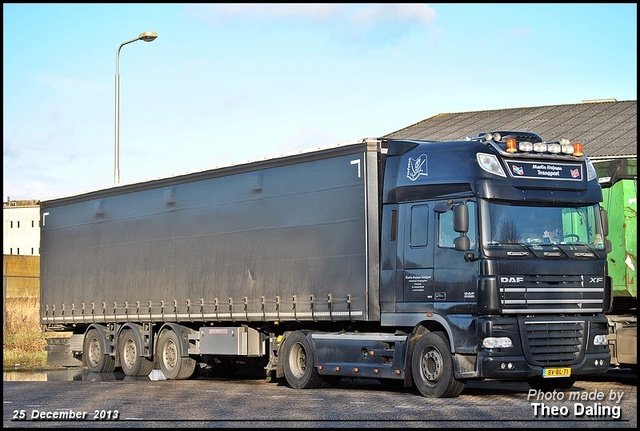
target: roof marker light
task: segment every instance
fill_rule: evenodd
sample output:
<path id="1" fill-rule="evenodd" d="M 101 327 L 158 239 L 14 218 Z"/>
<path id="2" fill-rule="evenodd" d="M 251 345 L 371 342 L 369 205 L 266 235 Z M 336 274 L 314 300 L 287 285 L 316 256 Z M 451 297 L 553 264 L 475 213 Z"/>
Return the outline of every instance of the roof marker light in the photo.
<path id="1" fill-rule="evenodd" d="M 584 155 L 583 150 L 583 144 L 579 143 L 574 143 L 573 146 L 574 151 L 573 154 L 575 156 L 582 156 Z"/>
<path id="2" fill-rule="evenodd" d="M 547 150 L 547 144 L 543 143 L 534 143 L 534 144 L 533 148 L 535 152 L 546 152 Z"/>
<path id="3" fill-rule="evenodd" d="M 560 153 L 562 148 L 560 144 L 556 143 L 549 143 L 548 146 L 548 151 L 553 154 L 557 154 Z"/>
<path id="4" fill-rule="evenodd" d="M 573 146 L 568 138 L 562 137 L 558 141 L 561 146 L 561 150 L 563 154 L 573 155 L 574 151 L 574 150 Z"/>
<path id="5" fill-rule="evenodd" d="M 531 142 L 525 141 L 521 141 L 518 146 L 520 151 L 525 152 L 531 152 L 533 149 L 533 145 Z"/>
<path id="6" fill-rule="evenodd" d="M 569 144 L 567 145 L 562 145 L 562 151 L 564 154 L 573 155 L 574 151 L 574 149 L 573 145 Z"/>

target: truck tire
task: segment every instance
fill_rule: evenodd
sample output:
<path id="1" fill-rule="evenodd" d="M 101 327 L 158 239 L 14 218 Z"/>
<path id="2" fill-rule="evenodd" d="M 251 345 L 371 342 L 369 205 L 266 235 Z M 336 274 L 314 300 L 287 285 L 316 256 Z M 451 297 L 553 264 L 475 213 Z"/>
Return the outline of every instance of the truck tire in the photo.
<path id="1" fill-rule="evenodd" d="M 92 328 L 86 334 L 84 338 L 83 349 L 83 360 L 89 372 L 100 373 L 112 373 L 115 369 L 115 358 L 107 354 L 106 353 L 102 343 L 102 338 L 99 334 L 98 329 Z"/>
<path id="2" fill-rule="evenodd" d="M 299 389 L 307 389 L 318 388 L 324 383 L 324 379 L 319 375 L 314 364 L 313 351 L 304 333 L 296 331 L 290 334 L 286 339 L 283 348 L 283 353 L 282 357 L 284 374 L 287 382 L 292 388 Z"/>
<path id="3" fill-rule="evenodd" d="M 120 360 L 120 364 L 125 375 L 130 376 L 148 376 L 153 369 L 154 365 L 152 361 L 141 355 L 144 347 L 139 345 L 138 340 L 131 329 L 126 329 L 121 332 L 118 339 L 118 352 Z"/>
<path id="4" fill-rule="evenodd" d="M 168 380 L 182 380 L 190 378 L 194 373 L 197 364 L 195 360 L 189 357 L 181 357 L 181 350 L 180 345 L 181 341 L 178 335 L 173 330 L 163 330 L 159 337 L 156 354 L 159 362 L 161 371 Z"/>
<path id="5" fill-rule="evenodd" d="M 465 389 L 465 384 L 457 380 L 454 375 L 452 355 L 451 355 L 448 342 L 445 336 L 442 332 L 431 332 L 424 335 L 417 339 L 413 351 L 411 361 L 411 368 L 413 380 L 416 387 L 423 396 L 433 398 L 438 398 L 457 397 Z"/>

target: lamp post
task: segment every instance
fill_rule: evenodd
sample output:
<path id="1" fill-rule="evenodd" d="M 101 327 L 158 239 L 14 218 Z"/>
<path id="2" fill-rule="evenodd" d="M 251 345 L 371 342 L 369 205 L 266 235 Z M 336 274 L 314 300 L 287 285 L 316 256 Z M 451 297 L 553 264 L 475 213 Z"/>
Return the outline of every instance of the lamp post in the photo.
<path id="1" fill-rule="evenodd" d="M 130 40 L 121 44 L 117 50 L 116 59 L 115 91 L 115 157 L 114 180 L 115 185 L 120 185 L 119 153 L 119 89 L 120 85 L 119 78 L 119 56 L 121 48 L 125 45 L 140 40 L 147 42 L 151 42 L 157 38 L 157 34 L 154 32 L 143 32 L 135 39 Z"/>

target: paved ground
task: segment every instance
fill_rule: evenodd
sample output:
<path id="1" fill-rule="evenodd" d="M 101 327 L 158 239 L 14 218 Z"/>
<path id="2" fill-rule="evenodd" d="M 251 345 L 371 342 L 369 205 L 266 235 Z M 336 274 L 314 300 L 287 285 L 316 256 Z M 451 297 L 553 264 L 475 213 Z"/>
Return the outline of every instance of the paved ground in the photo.
<path id="1" fill-rule="evenodd" d="M 446 428 L 488 428 L 503 427 L 538 428 L 637 428 L 637 377 L 635 373 L 614 370 L 598 378 L 578 381 L 574 387 L 564 392 L 533 394 L 525 383 L 505 382 L 470 382 L 461 396 L 451 399 L 426 399 L 413 390 L 387 387 L 376 381 L 345 380 L 335 388 L 322 388 L 314 390 L 294 390 L 283 384 L 253 379 L 228 379 L 201 378 L 184 381 L 153 381 L 148 378 L 132 378 L 121 375 L 93 375 L 80 371 L 49 373 L 44 380 L 14 381 L 3 381 L 3 427 L 142 427 L 197 428 L 201 427 L 304 428 L 357 428 L 368 427 L 413 428 L 435 427 Z M 84 420 L 69 419 L 70 412 L 85 415 Z M 66 420 L 53 420 L 56 415 L 67 415 Z"/>

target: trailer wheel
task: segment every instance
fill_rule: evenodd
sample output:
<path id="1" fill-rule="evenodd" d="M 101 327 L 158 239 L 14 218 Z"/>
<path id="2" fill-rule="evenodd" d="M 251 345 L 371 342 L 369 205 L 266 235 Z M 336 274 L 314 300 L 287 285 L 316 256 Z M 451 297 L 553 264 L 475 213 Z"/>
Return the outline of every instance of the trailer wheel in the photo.
<path id="1" fill-rule="evenodd" d="M 115 358 L 107 354 L 106 353 L 102 343 L 102 339 L 97 329 L 93 328 L 88 331 L 84 338 L 83 349 L 83 358 L 89 372 L 100 373 L 112 373 L 115 369 Z"/>
<path id="2" fill-rule="evenodd" d="M 148 376 L 152 371 L 154 366 L 153 362 L 145 357 L 140 355 L 142 351 L 143 347 L 138 344 L 138 341 L 132 330 L 128 329 L 122 331 L 118 339 L 118 349 L 120 360 L 120 364 L 125 375 L 132 376 Z"/>
<path id="3" fill-rule="evenodd" d="M 304 389 L 319 388 L 324 382 L 323 378 L 319 375 L 314 365 L 314 362 L 312 349 L 304 333 L 297 331 L 291 333 L 286 339 L 283 347 L 284 351 L 282 356 L 283 362 L 283 369 L 287 383 L 293 388 L 298 389 Z"/>
<path id="4" fill-rule="evenodd" d="M 412 376 L 416 387 L 423 396 L 427 397 L 436 398 L 457 397 L 465 389 L 465 384 L 455 379 L 453 368 L 452 356 L 450 352 L 449 345 L 445 336 L 442 332 L 431 332 L 422 336 L 416 341 L 413 352 L 411 362 Z"/>
<path id="5" fill-rule="evenodd" d="M 171 330 L 164 330 L 160 335 L 157 348 L 157 354 L 161 370 L 166 378 L 170 380 L 182 380 L 190 378 L 194 373 L 197 364 L 195 360 L 189 357 L 181 357 L 180 340 L 177 334 Z"/>

